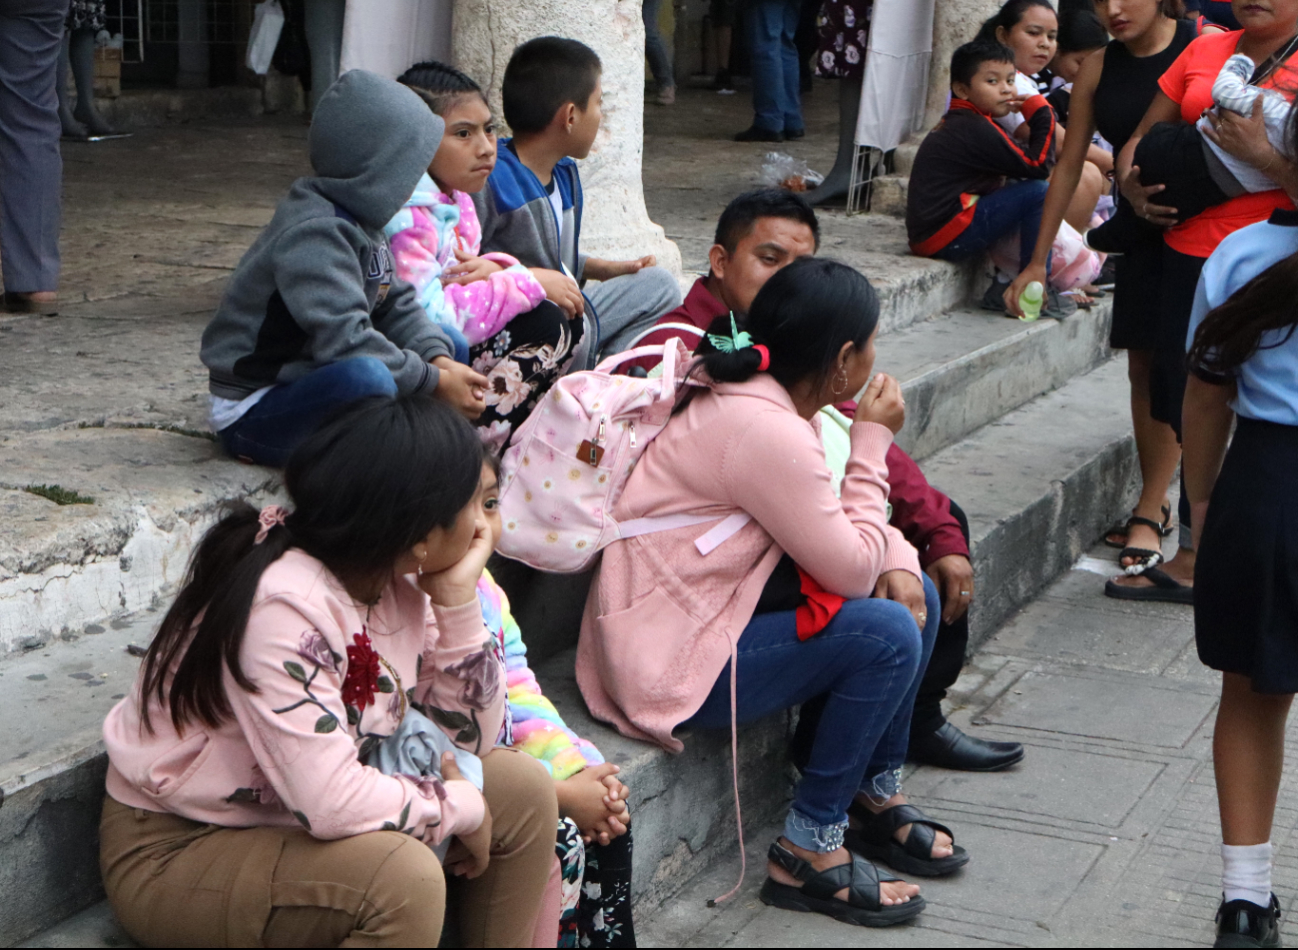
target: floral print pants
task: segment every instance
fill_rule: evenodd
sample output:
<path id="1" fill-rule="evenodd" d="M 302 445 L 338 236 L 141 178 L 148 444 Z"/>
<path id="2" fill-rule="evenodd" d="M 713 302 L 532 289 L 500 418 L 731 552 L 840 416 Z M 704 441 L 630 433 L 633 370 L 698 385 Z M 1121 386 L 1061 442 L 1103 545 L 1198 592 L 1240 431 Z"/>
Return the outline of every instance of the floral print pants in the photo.
<path id="1" fill-rule="evenodd" d="M 630 830 L 605 846 L 584 844 L 577 826 L 569 818 L 559 820 L 556 850 L 562 873 L 562 908 L 558 946 L 588 948 L 632 948 L 636 946 L 630 893 L 632 843 Z"/>
<path id="2" fill-rule="evenodd" d="M 565 312 L 547 299 L 532 310 L 514 317 L 498 334 L 469 349 L 472 368 L 488 377 L 490 384 L 485 399 L 487 407 L 477 422 L 481 439 L 499 455 L 507 446 L 515 428 L 526 419 L 539 400 L 557 379 L 567 371 L 583 332 L 583 321 L 580 315 L 570 320 Z"/>

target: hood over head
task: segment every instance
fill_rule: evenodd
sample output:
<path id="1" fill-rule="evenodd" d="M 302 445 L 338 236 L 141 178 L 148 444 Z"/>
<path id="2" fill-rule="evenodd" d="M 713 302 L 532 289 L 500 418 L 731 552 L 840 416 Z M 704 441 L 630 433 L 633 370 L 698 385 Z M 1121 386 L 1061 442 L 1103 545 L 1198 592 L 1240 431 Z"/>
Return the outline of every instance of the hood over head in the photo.
<path id="1" fill-rule="evenodd" d="M 441 140 L 445 125 L 411 89 L 369 71 L 354 69 L 343 74 L 324 94 L 315 110 L 308 140 L 310 158 L 321 193 L 345 209 L 366 227 L 381 229 L 405 203 L 428 168 Z"/>

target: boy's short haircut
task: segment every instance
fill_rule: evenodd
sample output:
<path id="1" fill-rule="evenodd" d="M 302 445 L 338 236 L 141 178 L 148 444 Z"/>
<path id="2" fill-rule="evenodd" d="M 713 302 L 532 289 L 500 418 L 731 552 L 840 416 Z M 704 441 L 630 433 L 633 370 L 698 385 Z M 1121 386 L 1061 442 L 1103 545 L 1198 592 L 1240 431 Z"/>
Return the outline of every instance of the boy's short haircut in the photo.
<path id="1" fill-rule="evenodd" d="M 957 82 L 969 85 L 984 63 L 1003 63 L 1014 65 L 1014 53 L 1006 45 L 994 40 L 976 40 L 958 47 L 952 55 L 950 70 L 950 80 L 953 84 Z"/>
<path id="2" fill-rule="evenodd" d="M 540 133 L 547 128 L 560 108 L 570 102 L 585 111 L 603 68 L 599 57 L 591 48 L 576 40 L 555 36 L 546 36 L 529 40 L 515 49 L 505 70 L 501 89 L 504 118 L 514 134 Z"/>
<path id="3" fill-rule="evenodd" d="M 804 224 L 811 230 L 817 251 L 819 247 L 819 230 L 817 217 L 811 206 L 799 195 L 781 188 L 766 188 L 748 191 L 738 196 L 727 205 L 719 218 L 713 242 L 720 245 L 731 255 L 740 241 L 750 234 L 758 220 L 764 218 L 781 218 Z"/>

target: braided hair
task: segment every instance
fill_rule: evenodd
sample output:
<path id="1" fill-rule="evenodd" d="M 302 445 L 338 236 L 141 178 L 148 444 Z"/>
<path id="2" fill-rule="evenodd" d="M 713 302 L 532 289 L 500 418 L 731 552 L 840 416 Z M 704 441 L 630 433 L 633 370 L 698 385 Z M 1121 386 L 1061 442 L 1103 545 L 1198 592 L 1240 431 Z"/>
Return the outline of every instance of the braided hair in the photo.
<path id="1" fill-rule="evenodd" d="M 438 61 L 426 61 L 413 65 L 396 80 L 410 88 L 426 102 L 435 115 L 444 116 L 460 101 L 467 96 L 476 95 L 486 102 L 486 97 L 480 85 L 465 73 Z"/>

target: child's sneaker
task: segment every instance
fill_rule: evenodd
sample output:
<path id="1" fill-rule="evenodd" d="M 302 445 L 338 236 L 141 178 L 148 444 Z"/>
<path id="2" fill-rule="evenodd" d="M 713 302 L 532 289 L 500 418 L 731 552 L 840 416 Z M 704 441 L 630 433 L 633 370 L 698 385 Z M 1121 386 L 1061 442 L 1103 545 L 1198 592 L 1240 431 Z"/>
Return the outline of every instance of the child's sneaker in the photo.
<path id="1" fill-rule="evenodd" d="M 1010 281 L 1003 279 L 998 273 L 985 292 L 980 302 L 981 309 L 1004 314 L 1007 313 L 1004 296 L 1010 285 Z"/>
<path id="2" fill-rule="evenodd" d="M 735 87 L 729 70 L 723 69 L 717 72 L 712 88 L 720 95 L 731 95 L 735 94 Z"/>
<path id="3" fill-rule="evenodd" d="M 1047 289 L 1040 316 L 1046 318 L 1060 320 L 1075 314 L 1078 309 L 1078 304 L 1071 296 L 1063 295 L 1052 289 Z"/>
<path id="4" fill-rule="evenodd" d="M 1107 254 L 1121 254 L 1129 252 L 1141 237 L 1143 231 L 1151 227 L 1139 217 L 1128 203 L 1120 201 L 1110 219 L 1099 226 L 1084 232 L 1083 243 L 1091 250 Z"/>

